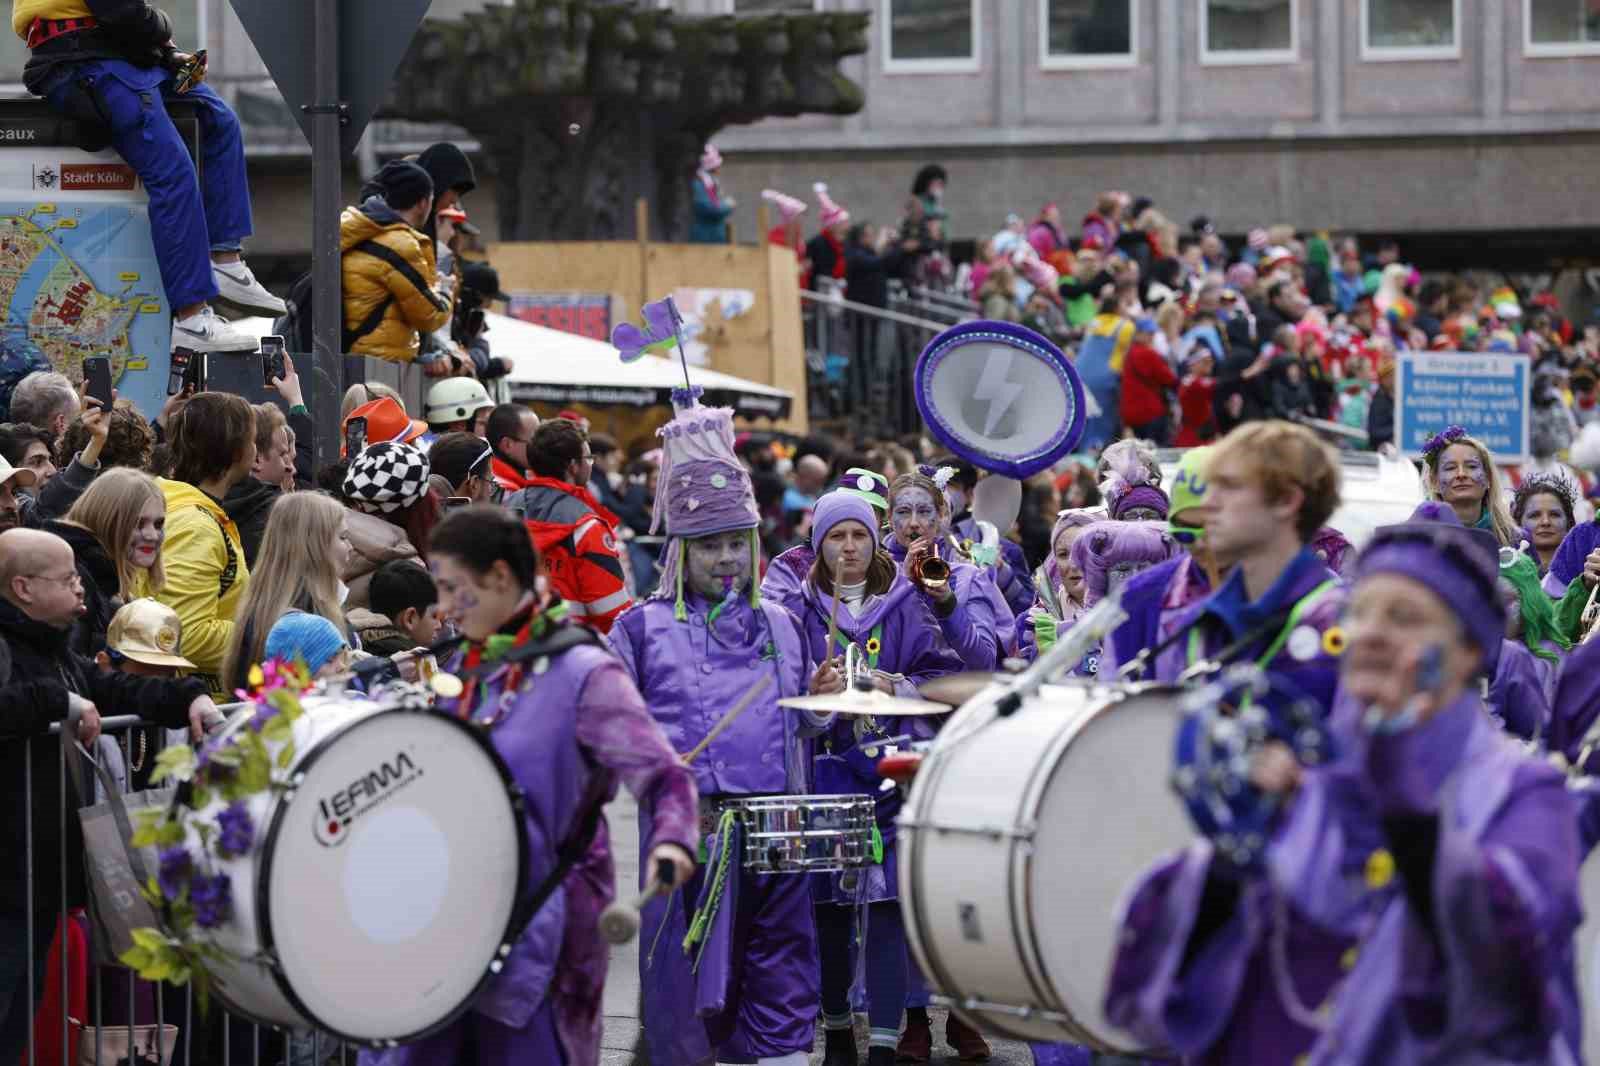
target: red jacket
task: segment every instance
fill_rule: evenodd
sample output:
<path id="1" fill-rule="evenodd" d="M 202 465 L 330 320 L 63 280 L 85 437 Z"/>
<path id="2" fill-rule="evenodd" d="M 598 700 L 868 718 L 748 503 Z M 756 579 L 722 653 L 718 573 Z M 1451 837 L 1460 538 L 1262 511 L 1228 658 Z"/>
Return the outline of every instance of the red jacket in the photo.
<path id="1" fill-rule="evenodd" d="M 1178 390 L 1181 419 L 1181 424 L 1173 445 L 1179 447 L 1190 447 L 1209 443 L 1216 435 L 1213 409 L 1216 381 L 1214 377 L 1192 377 L 1185 380 Z"/>
<path id="2" fill-rule="evenodd" d="M 497 455 L 491 457 L 491 468 L 494 479 L 500 488 L 507 493 L 517 492 L 527 487 L 530 483 L 524 474 L 514 469 Z"/>
<path id="3" fill-rule="evenodd" d="M 1169 409 L 1163 390 L 1178 388 L 1178 379 L 1164 357 L 1150 345 L 1134 344 L 1129 348 L 1124 362 L 1121 385 L 1121 418 L 1124 425 L 1130 428 L 1141 427 L 1164 416 Z"/>
<path id="4" fill-rule="evenodd" d="M 608 632 L 617 615 L 631 604 L 615 532 L 620 521 L 591 495 L 587 488 L 550 478 L 535 476 L 523 480 L 524 488 L 504 500 L 505 504 L 520 513 L 543 560 L 544 568 L 552 588 L 563 598 L 574 620 L 602 633 Z"/>

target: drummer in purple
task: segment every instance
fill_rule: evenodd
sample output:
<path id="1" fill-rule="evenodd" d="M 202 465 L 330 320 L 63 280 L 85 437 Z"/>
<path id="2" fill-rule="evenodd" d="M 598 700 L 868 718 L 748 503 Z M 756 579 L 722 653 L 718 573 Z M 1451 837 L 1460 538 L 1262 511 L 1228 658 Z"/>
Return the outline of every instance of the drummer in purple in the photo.
<path id="1" fill-rule="evenodd" d="M 1223 666 L 1236 662 L 1253 662 L 1326 710 L 1331 707 L 1342 640 L 1338 622 L 1347 591 L 1309 544 L 1340 503 L 1338 457 L 1307 428 L 1277 420 L 1241 424 L 1215 445 L 1206 464 L 1209 482 L 1202 508 L 1206 541 L 1219 572 L 1232 571 L 1208 597 L 1178 616 L 1154 657 L 1153 678 L 1171 683 L 1202 663 Z"/>
<path id="2" fill-rule="evenodd" d="M 1126 904 L 1105 1007 L 1111 1020 L 1198 1063 L 1427 1064 L 1578 1063 L 1579 1018 L 1572 938 L 1581 917 L 1577 880 L 1578 843 L 1573 806 L 1558 770 L 1520 754 L 1491 721 L 1478 692 L 1488 652 L 1503 639 L 1494 553 L 1466 530 L 1431 522 L 1381 528 L 1357 563 L 1346 623 L 1349 634 L 1332 725 L 1339 754 L 1326 768 L 1301 769 L 1285 746 L 1268 742 L 1251 760 L 1250 783 L 1283 805 L 1260 865 L 1240 870 L 1204 839 L 1160 864 L 1135 887 Z"/>
<path id="3" fill-rule="evenodd" d="M 681 410 L 666 433 L 661 488 L 666 534 L 664 574 L 653 597 L 620 614 L 608 638 L 670 742 L 679 752 L 699 752 L 691 764 L 701 799 L 702 825 L 713 827 L 723 798 L 807 792 L 811 738 L 831 723 L 831 717 L 780 708 L 776 700 L 805 694 L 812 672 L 798 622 L 789 611 L 756 595 L 759 515 L 749 476 L 734 457 L 731 411 L 694 406 Z M 704 867 L 678 897 L 654 900 L 644 909 L 640 959 L 644 1033 L 654 1066 L 699 1066 L 719 1061 L 803 1066 L 812 1047 L 819 990 L 818 961 L 808 877 L 797 874 L 761 874 L 742 866 L 733 854 L 703 947 L 684 948 L 698 899 L 711 899 Z M 714 739 L 710 733 L 757 682 L 768 683 Z M 641 815 L 642 840 L 651 822 Z"/>
<path id="4" fill-rule="evenodd" d="M 851 1026 L 851 939 L 858 922 L 857 908 L 866 908 L 866 938 L 861 947 L 870 1020 L 869 1066 L 893 1064 L 908 981 L 904 932 L 898 902 L 895 818 L 903 804 L 898 788 L 884 791 L 875 764 L 897 738 L 925 739 L 934 735 L 933 721 L 921 716 L 874 719 L 844 715 L 817 741 L 815 792 L 874 795 L 876 825 L 882 840 L 881 860 L 864 869 L 814 881 L 826 1043 L 825 1066 L 855 1066 L 857 1058 Z M 917 591 L 879 548 L 877 522 L 871 506 L 857 495 L 835 491 L 819 499 L 813 512 L 812 541 L 817 558 L 802 590 L 802 624 L 813 660 L 820 663 L 810 686 L 815 693 L 841 693 L 847 686 L 842 652 L 851 644 L 858 650 L 878 691 L 915 700 L 918 683 L 963 669 L 962 661 L 944 640 L 927 592 Z"/>
<path id="5" fill-rule="evenodd" d="M 801 589 L 817 556 L 808 539 L 780 553 L 770 561 L 761 583 L 761 595 L 768 601 L 782 605 L 797 613 L 801 610 Z M 871 505 L 876 515 L 877 528 L 882 529 L 886 522 L 888 481 L 882 474 L 859 467 L 854 467 L 847 470 L 833 490 L 859 495 Z"/>
<path id="6" fill-rule="evenodd" d="M 646 848 L 652 870 L 666 864 L 676 885 L 690 878 L 697 841 L 695 782 L 647 711 L 625 669 L 595 637 L 567 623 L 562 603 L 542 593 L 541 562 L 523 524 L 502 508 L 480 505 L 453 512 L 431 532 L 429 563 L 438 587 L 441 608 L 467 639 L 445 667 L 465 680 L 460 696 L 440 699 L 439 711 L 458 715 L 483 730 L 523 791 L 528 834 L 530 894 L 557 866 L 557 849 L 576 840 L 589 810 L 612 799 L 620 779 L 649 819 Z M 594 1066 L 599 1062 L 607 949 L 597 930 L 599 915 L 613 897 L 614 871 L 604 817 L 585 851 L 521 934 L 500 973 L 479 993 L 468 1012 L 435 1035 L 391 1050 L 361 1053 L 362 1066 L 522 1066 L 529 1063 Z M 471 895 L 473 870 L 459 873 L 456 891 Z"/>

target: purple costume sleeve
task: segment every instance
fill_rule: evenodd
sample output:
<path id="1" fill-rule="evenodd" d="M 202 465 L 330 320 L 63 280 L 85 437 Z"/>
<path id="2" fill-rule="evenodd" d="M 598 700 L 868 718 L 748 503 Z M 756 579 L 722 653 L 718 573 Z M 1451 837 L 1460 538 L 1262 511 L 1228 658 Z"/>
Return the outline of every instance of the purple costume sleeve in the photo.
<path id="1" fill-rule="evenodd" d="M 922 682 L 963 670 L 963 661 L 944 639 L 940 627 L 928 605 L 918 596 L 912 596 L 891 615 L 885 631 L 886 654 L 893 648 L 894 672 L 902 675 L 895 685 L 897 695 L 907 698 L 919 698 L 917 688 Z"/>
<path id="2" fill-rule="evenodd" d="M 995 606 L 988 593 L 989 580 L 975 567 L 959 566 L 954 569 L 952 587 L 955 597 L 955 604 L 948 614 L 940 615 L 937 609 L 933 611 L 944 637 L 969 671 L 988 671 L 996 668 L 1000 653 Z"/>
<path id="3" fill-rule="evenodd" d="M 1562 753 L 1570 763 L 1576 764 L 1580 756 L 1584 736 L 1600 712 L 1600 640 L 1575 646 L 1565 657 L 1558 673 L 1546 737 L 1548 750 Z"/>
<path id="4" fill-rule="evenodd" d="M 1520 641 L 1503 641 L 1500 659 L 1496 666 L 1488 701 L 1490 710 L 1499 717 L 1508 733 L 1525 740 L 1541 738 L 1551 717 L 1545 674 L 1540 668 L 1541 660 L 1536 659 Z"/>
<path id="5" fill-rule="evenodd" d="M 1596 547 L 1600 547 L 1600 523 L 1592 521 L 1576 526 L 1566 534 L 1553 559 L 1544 583 L 1545 590 L 1556 599 L 1564 594 L 1571 581 L 1581 573 L 1585 559 Z"/>
<path id="6" fill-rule="evenodd" d="M 647 851 L 665 843 L 679 844 L 692 857 L 698 846 L 697 795 L 691 770 L 683 765 L 650 715 L 621 663 L 610 663 L 591 672 L 579 696 L 577 739 L 599 764 L 614 773 L 642 807 L 650 811 L 652 829 Z"/>

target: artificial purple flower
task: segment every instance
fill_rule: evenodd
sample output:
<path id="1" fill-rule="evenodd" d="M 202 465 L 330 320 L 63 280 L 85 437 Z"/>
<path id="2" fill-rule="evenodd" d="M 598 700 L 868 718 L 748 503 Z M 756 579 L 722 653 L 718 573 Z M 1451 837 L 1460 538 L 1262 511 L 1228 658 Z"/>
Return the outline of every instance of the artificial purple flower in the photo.
<path id="1" fill-rule="evenodd" d="M 194 907 L 196 924 L 204 928 L 214 928 L 226 922 L 231 916 L 231 881 L 227 873 L 209 877 L 201 875 L 193 878 L 191 885 L 191 901 Z"/>
<path id="2" fill-rule="evenodd" d="M 681 342 L 677 340 L 682 319 L 673 299 L 669 296 L 659 301 L 644 304 L 641 310 L 644 329 L 627 322 L 617 324 L 612 333 L 611 343 L 619 350 L 621 361 L 631 363 L 647 353 L 664 353 Z"/>
<path id="3" fill-rule="evenodd" d="M 233 857 L 245 854 L 252 845 L 254 837 L 254 823 L 243 801 L 236 801 L 223 809 L 217 816 L 217 822 L 219 827 L 218 852 L 225 857 Z"/>
<path id="4" fill-rule="evenodd" d="M 1425 457 L 1434 458 L 1451 444 L 1459 440 L 1467 435 L 1466 430 L 1458 425 L 1450 425 L 1432 437 L 1423 450 Z"/>
<path id="5" fill-rule="evenodd" d="M 192 857 L 184 846 L 180 845 L 161 850 L 159 857 L 158 884 L 164 897 L 170 901 L 176 901 L 181 895 L 185 884 L 189 881 L 193 868 Z"/>

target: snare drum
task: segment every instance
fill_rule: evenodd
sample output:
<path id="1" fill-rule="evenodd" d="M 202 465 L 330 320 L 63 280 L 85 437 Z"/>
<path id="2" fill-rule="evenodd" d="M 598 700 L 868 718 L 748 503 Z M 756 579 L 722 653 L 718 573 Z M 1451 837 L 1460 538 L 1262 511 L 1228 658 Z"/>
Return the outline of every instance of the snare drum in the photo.
<path id="1" fill-rule="evenodd" d="M 874 821 L 874 798 L 867 795 L 834 795 L 825 794 L 752 797 L 722 801 L 718 809 L 732 811 L 746 830 L 743 867 L 757 873 L 828 873 L 863 867 L 871 862 Z"/>
<path id="2" fill-rule="evenodd" d="M 909 943 L 928 980 L 968 1021 L 986 1030 L 1026 1040 L 1076 1042 L 1104 1051 L 1140 1054 L 1149 1050 L 1105 1020 L 1102 1007 L 1117 939 L 1119 902 L 1155 860 L 1186 845 L 1194 836 L 1187 815 L 1168 784 L 1174 733 L 1180 721 L 1180 690 L 1159 686 L 1103 686 L 1068 681 L 1046 686 L 1007 719 L 995 714 L 999 685 L 983 692 L 959 710 L 923 758 L 899 822 L 901 904 Z"/>
<path id="3" fill-rule="evenodd" d="M 239 1014 L 275 1026 L 323 1031 L 371 1047 L 418 1039 L 454 1020 L 498 967 L 517 899 L 527 882 L 527 840 L 510 773 L 482 733 L 446 715 L 432 713 L 420 696 L 404 705 L 335 696 L 303 696 L 304 715 L 294 723 L 290 790 L 259 793 L 246 801 L 259 842 L 246 855 L 216 863 L 233 881 L 233 914 L 214 939 L 232 958 L 214 965 L 220 997 Z M 238 716 L 228 728 L 241 728 L 247 714 Z"/>

